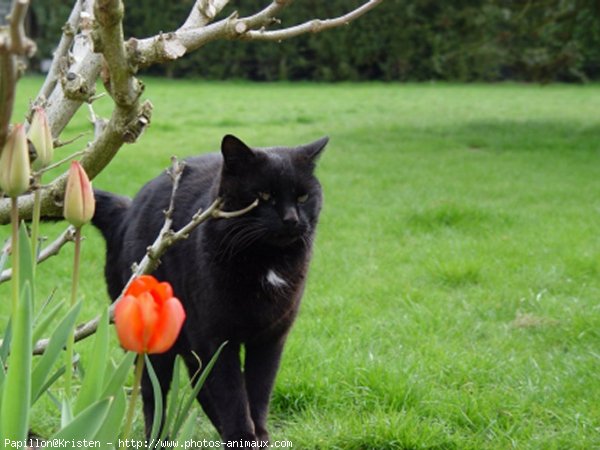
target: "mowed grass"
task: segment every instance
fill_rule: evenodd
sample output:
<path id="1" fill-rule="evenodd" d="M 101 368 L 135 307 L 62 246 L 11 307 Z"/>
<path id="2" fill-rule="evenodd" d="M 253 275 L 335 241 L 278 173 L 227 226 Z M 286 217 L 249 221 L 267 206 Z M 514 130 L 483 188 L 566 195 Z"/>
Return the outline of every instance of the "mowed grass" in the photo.
<path id="1" fill-rule="evenodd" d="M 270 423 L 274 439 L 290 440 L 298 449 L 475 449 L 600 449 L 600 163 L 600 86 L 340 84 L 336 85 L 215 83 L 146 79 L 145 95 L 155 106 L 151 127 L 137 144 L 124 147 L 111 166 L 94 182 L 97 187 L 131 195 L 168 165 L 170 155 L 186 156 L 217 149 L 222 135 L 232 132 L 253 146 L 296 145 L 328 135 L 332 138 L 318 168 L 326 199 L 301 314 L 289 338 L 273 398 Z M 103 243 L 94 229 L 85 229 L 84 270 L 81 291 L 86 306 L 82 319 L 92 318 L 107 301 L 103 279 Z M 68 298 L 72 248 L 67 246 L 59 256 L 41 267 L 38 299 L 57 289 L 56 298 Z M 42 435 L 57 426 L 58 416 L 50 401 L 40 406 L 33 425 Z M 20 115 L 42 80 L 23 79 L 18 95 Z M 65 139 L 89 128 L 83 113 L 65 133 Z M 198 438 L 215 436 L 204 417 L 200 418 Z M 78 344 L 84 364 L 92 358 L 89 341 Z M 96 104 L 97 112 L 108 114 L 110 101 L 107 97 Z M 63 225 L 55 224 L 44 228 L 49 236 L 57 235 Z M 9 290 L 2 285 L 3 310 L 6 317 Z M 68 148 L 80 148 L 90 136 Z M 121 354 L 114 340 L 114 357 Z"/>

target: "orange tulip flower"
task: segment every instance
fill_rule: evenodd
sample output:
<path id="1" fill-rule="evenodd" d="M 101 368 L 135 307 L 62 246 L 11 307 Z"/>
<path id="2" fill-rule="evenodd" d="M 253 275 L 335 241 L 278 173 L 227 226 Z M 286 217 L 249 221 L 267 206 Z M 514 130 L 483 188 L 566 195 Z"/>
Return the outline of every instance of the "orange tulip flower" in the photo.
<path id="1" fill-rule="evenodd" d="M 139 353 L 164 353 L 172 347 L 180 332 L 186 316 L 181 302 L 174 297 L 171 285 L 166 282 L 158 282 L 153 276 L 143 275 L 134 280 L 126 291 L 123 297 L 117 304 L 114 311 L 115 325 L 120 342 L 123 348 Z"/>

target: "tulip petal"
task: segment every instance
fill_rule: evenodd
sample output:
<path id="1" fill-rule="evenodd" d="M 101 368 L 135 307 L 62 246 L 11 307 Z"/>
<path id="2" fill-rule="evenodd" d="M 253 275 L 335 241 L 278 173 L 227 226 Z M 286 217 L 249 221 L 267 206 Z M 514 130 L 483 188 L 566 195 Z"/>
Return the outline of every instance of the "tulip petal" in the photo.
<path id="1" fill-rule="evenodd" d="M 159 306 L 152 296 L 149 292 L 144 292 L 137 297 L 136 298 L 140 312 L 142 325 L 143 325 L 142 336 L 141 335 L 144 351 L 147 352 L 148 344 L 159 322 Z"/>
<path id="2" fill-rule="evenodd" d="M 34 113 L 28 135 L 29 139 L 33 145 L 37 154 L 36 158 L 33 162 L 33 167 L 35 170 L 39 170 L 49 165 L 52 159 L 53 153 L 53 141 L 50 128 L 45 111 L 42 107 L 36 107 Z"/>
<path id="3" fill-rule="evenodd" d="M 181 303 L 177 298 L 171 297 L 165 301 L 160 312 L 160 319 L 148 344 L 147 349 L 148 353 L 162 353 L 170 349 L 174 344 L 180 332 L 186 316 L 185 312 Z"/>
<path id="4" fill-rule="evenodd" d="M 144 351 L 142 338 L 143 332 L 143 325 L 141 312 L 136 297 L 130 296 L 124 296 L 116 305 L 114 315 L 115 326 L 119 340 L 123 348 L 140 354 Z"/>
<path id="5" fill-rule="evenodd" d="M 126 295 L 137 296 L 144 292 L 151 290 L 158 282 L 153 276 L 149 275 L 141 275 L 133 280 L 130 284 L 125 294 Z"/>
<path id="6" fill-rule="evenodd" d="M 72 161 L 68 174 L 64 203 L 64 216 L 70 223 L 76 227 L 80 227 L 89 222 L 93 216 L 95 208 L 95 201 L 91 184 L 84 169 L 77 161 Z"/>
<path id="7" fill-rule="evenodd" d="M 30 169 L 28 149 L 27 141 L 23 125 L 18 123 L 13 128 L 9 134 L 0 156 L 0 187 L 6 195 L 13 197 L 17 197 L 26 191 L 29 187 Z"/>
<path id="8" fill-rule="evenodd" d="M 173 292 L 172 288 L 170 284 L 166 282 L 158 283 L 154 286 L 151 291 L 156 300 L 160 301 L 161 304 L 167 300 L 173 297 Z"/>

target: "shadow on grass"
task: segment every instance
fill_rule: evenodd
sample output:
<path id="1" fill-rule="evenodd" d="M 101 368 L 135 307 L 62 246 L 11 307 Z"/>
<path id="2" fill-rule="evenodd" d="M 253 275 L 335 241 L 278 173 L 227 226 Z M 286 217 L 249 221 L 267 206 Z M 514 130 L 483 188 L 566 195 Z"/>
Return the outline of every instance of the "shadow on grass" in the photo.
<path id="1" fill-rule="evenodd" d="M 431 150 L 439 151 L 456 148 L 457 144 L 462 144 L 463 148 L 474 151 L 502 152 L 507 151 L 529 152 L 544 151 L 555 151 L 563 153 L 580 152 L 592 152 L 600 158 L 600 123 L 591 125 L 571 120 L 560 121 L 535 119 L 525 120 L 478 120 L 453 123 L 449 118 L 448 123 L 437 122 L 421 124 L 390 123 L 379 125 L 375 136 L 371 124 L 351 129 L 342 135 L 337 134 L 338 139 L 354 143 L 363 143 L 372 146 L 374 140 L 383 145 L 378 148 L 383 151 L 398 151 L 417 147 L 420 151 Z M 439 145 L 431 147 L 434 143 Z M 333 138 L 332 143 L 337 143 Z"/>

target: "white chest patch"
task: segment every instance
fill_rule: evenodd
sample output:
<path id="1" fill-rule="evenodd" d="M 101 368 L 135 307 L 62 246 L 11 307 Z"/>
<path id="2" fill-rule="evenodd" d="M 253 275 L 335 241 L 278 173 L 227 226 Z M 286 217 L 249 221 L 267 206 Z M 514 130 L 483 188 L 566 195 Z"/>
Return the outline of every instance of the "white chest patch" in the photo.
<path id="1" fill-rule="evenodd" d="M 280 288 L 287 286 L 288 284 L 285 279 L 284 279 L 273 270 L 271 268 L 267 273 L 265 278 L 267 283 L 273 286 L 273 287 Z"/>

